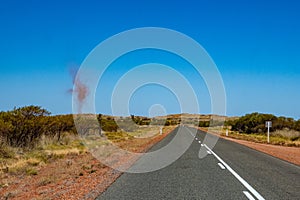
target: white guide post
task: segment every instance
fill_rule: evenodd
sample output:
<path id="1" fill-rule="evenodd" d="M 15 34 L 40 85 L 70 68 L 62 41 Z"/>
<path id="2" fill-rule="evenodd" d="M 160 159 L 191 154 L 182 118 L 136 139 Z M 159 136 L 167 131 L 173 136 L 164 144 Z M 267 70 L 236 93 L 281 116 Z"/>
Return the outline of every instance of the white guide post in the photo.
<path id="1" fill-rule="evenodd" d="M 270 143 L 270 137 L 269 139 L 270 135 L 270 127 L 272 127 L 272 122 L 270 121 L 266 121 L 267 133 L 267 143 Z"/>

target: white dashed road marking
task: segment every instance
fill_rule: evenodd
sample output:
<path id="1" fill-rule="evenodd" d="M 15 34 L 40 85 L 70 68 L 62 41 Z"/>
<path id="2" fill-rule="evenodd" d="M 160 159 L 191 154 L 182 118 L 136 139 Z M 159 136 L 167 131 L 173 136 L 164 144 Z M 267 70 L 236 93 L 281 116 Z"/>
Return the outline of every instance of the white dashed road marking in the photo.
<path id="1" fill-rule="evenodd" d="M 228 169 L 228 171 L 238 179 L 258 200 L 265 200 L 253 187 L 249 184 L 240 176 L 228 165 L 214 152 L 205 144 L 204 145 L 218 160 L 222 163 L 224 167 Z"/>
<path id="2" fill-rule="evenodd" d="M 221 164 L 223 163 L 218 163 L 219 166 L 222 170 L 227 169 Z"/>
<path id="3" fill-rule="evenodd" d="M 243 192 L 248 199 L 251 200 L 255 200 L 255 198 L 247 191 L 243 191 Z"/>
<path id="4" fill-rule="evenodd" d="M 227 164 L 214 152 L 205 144 L 201 144 L 201 146 L 205 146 L 209 153 L 209 154 L 213 154 L 219 161 L 218 165 L 221 167 L 219 164 L 221 164 L 225 169 L 226 167 L 228 171 L 239 180 L 239 182 L 243 185 L 259 200 L 265 200 L 253 187 L 249 184 L 240 176 Z M 247 191 L 243 191 L 243 192 L 249 200 L 255 200 L 253 196 L 248 192 Z M 192 132 L 187 129 L 190 134 L 194 137 L 196 136 L 192 134 Z"/>

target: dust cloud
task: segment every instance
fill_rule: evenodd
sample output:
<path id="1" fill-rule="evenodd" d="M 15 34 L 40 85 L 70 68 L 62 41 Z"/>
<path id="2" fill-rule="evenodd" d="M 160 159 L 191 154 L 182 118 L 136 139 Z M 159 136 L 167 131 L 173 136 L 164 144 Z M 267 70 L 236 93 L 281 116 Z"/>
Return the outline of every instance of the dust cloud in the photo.
<path id="1" fill-rule="evenodd" d="M 81 81 L 80 74 L 78 74 L 78 70 L 80 70 L 76 67 L 70 67 L 69 70 L 69 74 L 70 74 L 72 78 L 73 88 L 68 90 L 68 94 L 69 93 L 73 95 L 76 95 L 78 109 L 78 113 L 82 113 L 82 109 L 84 101 L 88 95 L 89 91 L 88 87 Z"/>

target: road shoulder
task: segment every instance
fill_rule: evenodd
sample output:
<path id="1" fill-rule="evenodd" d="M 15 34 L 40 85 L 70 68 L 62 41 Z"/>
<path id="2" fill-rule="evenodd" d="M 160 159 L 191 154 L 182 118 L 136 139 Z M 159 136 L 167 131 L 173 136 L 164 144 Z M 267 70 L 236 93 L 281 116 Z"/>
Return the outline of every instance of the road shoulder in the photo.
<path id="1" fill-rule="evenodd" d="M 224 139 L 232 141 L 243 145 L 261 152 L 265 153 L 274 157 L 278 158 L 296 165 L 300 166 L 300 148 L 296 147 L 291 147 L 283 146 L 268 144 L 257 143 L 250 141 L 241 140 L 228 137 L 224 136 L 220 136 L 220 135 L 213 132 L 208 131 L 208 133 L 219 136 L 220 137 Z M 199 130 L 203 131 L 207 131 L 200 128 L 198 128 Z"/>

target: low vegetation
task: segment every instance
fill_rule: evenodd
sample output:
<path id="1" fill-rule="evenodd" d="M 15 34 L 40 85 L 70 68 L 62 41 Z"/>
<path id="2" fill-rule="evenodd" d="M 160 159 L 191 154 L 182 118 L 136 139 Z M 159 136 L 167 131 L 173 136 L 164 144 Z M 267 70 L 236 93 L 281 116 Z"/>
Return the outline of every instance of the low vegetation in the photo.
<path id="1" fill-rule="evenodd" d="M 223 135 L 228 128 L 230 137 L 258 142 L 266 142 L 266 132 L 265 121 L 272 121 L 271 136 L 270 140 L 272 144 L 291 146 L 300 146 L 300 120 L 297 121 L 291 118 L 281 117 L 277 117 L 273 115 L 256 113 L 248 114 L 239 118 L 226 118 L 225 123 L 221 120 L 225 118 L 208 115 L 171 115 L 160 117 L 150 118 L 132 115 L 128 117 L 115 117 L 99 114 L 96 119 L 87 117 L 89 115 L 79 115 L 76 119 L 78 123 L 75 125 L 73 115 L 63 115 L 51 116 L 49 111 L 37 106 L 28 106 L 20 108 L 16 108 L 11 111 L 4 112 L 0 112 L 0 173 L 21 173 L 29 175 L 36 175 L 38 172 L 38 168 L 56 159 L 64 158 L 68 155 L 79 155 L 85 153 L 87 150 L 80 136 L 92 133 L 116 143 L 137 139 L 138 140 L 151 137 L 160 132 L 160 128 L 163 124 L 165 131 L 167 126 L 175 126 L 181 123 L 203 127 L 211 127 L 211 131 L 214 127 L 223 127 Z M 76 130 L 79 130 L 79 136 Z"/>
<path id="2" fill-rule="evenodd" d="M 16 108 L 12 111 L 4 112 L 0 112 L 0 143 L 5 144 L 9 146 L 23 148 L 33 148 L 39 144 L 41 137 L 55 138 L 58 141 L 60 141 L 62 133 L 68 132 L 71 133 L 75 133 L 74 125 L 72 115 L 50 116 L 50 112 L 40 107 L 36 106 L 26 106 L 28 107 Z"/>
<path id="3" fill-rule="evenodd" d="M 27 107 L 16 108 L 11 111 L 4 112 L 0 112 L 0 173 L 36 175 L 39 168 L 49 163 L 58 159 L 64 158 L 69 155 L 79 155 L 88 151 L 81 137 L 93 133 L 112 142 L 117 143 L 136 138 L 146 138 L 159 134 L 159 125 L 165 124 L 170 125 L 177 124 L 174 119 L 155 119 L 151 120 L 150 118 L 132 115 L 128 117 L 115 117 L 98 114 L 96 120 L 88 115 L 81 115 L 75 116 L 76 126 L 75 125 L 73 115 L 63 115 L 51 116 L 49 111 L 38 106 L 25 106 Z M 152 123 L 154 125 L 147 126 Z"/>
<path id="4" fill-rule="evenodd" d="M 275 115 L 269 114 L 263 114 L 259 113 L 255 112 L 257 113 L 248 114 L 237 119 L 236 120 L 228 121 L 227 124 L 231 126 L 233 131 L 237 131 L 241 133 L 248 133 L 246 134 L 255 133 L 259 133 L 266 132 L 267 130 L 265 123 L 267 121 L 272 121 L 272 126 L 270 129 L 271 133 L 278 130 L 282 130 L 286 129 L 291 130 L 300 131 L 300 120 L 297 121 L 292 118 L 282 117 L 276 117 Z"/>
<path id="5" fill-rule="evenodd" d="M 270 129 L 270 143 L 272 144 L 288 146 L 295 146 L 300 147 L 300 120 L 295 120 L 292 118 L 280 117 L 270 114 L 263 114 L 255 112 L 256 113 L 247 114 L 237 119 L 231 120 L 226 121 L 225 124 L 224 129 L 222 134 L 225 135 L 225 129 L 229 129 L 229 137 L 262 143 L 267 143 L 267 128 L 265 125 L 265 121 L 272 121 L 272 126 Z"/>
<path id="6" fill-rule="evenodd" d="M 284 131 L 286 132 L 282 132 L 282 134 L 276 134 L 276 135 L 271 133 L 270 138 L 270 144 L 277 145 L 296 147 L 300 147 L 300 141 L 299 139 L 295 140 L 284 136 L 285 134 L 289 132 L 290 131 Z M 228 137 L 236 139 L 245 140 L 254 142 L 259 143 L 267 143 L 267 135 L 265 134 L 260 133 L 258 134 L 250 134 L 234 132 L 230 131 Z M 221 134 L 221 135 L 225 136 L 224 130 Z M 296 133 L 299 134 L 299 132 Z"/>
<path id="7" fill-rule="evenodd" d="M 10 198 L 22 196 L 23 186 L 19 185 L 19 190 L 11 189 L 22 180 L 28 180 L 33 178 L 35 182 L 33 191 L 37 189 L 42 191 L 38 195 L 46 197 L 52 193 L 52 188 L 57 186 L 57 192 L 61 191 L 59 184 L 75 184 L 80 178 L 80 183 L 88 177 L 101 176 L 107 169 L 104 165 L 97 161 L 90 152 L 93 148 L 106 146 L 112 142 L 121 148 L 133 152 L 142 152 L 150 146 L 164 137 L 165 133 L 169 132 L 181 123 L 188 125 L 202 127 L 211 131 L 223 130 L 222 134 L 226 135 L 224 130 L 229 129 L 229 137 L 263 143 L 267 141 L 264 124 L 266 120 L 272 120 L 273 124 L 270 140 L 272 144 L 291 146 L 300 146 L 300 140 L 299 121 L 287 118 L 255 113 L 238 118 L 227 118 L 219 116 L 179 114 L 150 118 L 139 116 L 115 117 L 99 114 L 96 118 L 91 115 L 62 115 L 52 116 L 49 111 L 37 106 L 28 106 L 0 113 L 0 194 Z M 42 188 L 46 186 L 52 187 L 48 193 Z M 112 152 L 102 152 L 109 157 Z M 159 135 L 162 130 L 163 134 Z"/>

